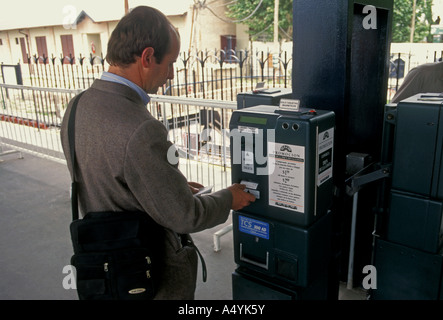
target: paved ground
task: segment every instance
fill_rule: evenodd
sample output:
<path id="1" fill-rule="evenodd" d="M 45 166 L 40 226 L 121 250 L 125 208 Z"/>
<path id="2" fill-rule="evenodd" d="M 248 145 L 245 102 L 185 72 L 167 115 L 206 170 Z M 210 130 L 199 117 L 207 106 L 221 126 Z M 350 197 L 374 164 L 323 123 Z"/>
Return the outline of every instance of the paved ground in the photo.
<path id="1" fill-rule="evenodd" d="M 70 179 L 66 165 L 24 153 L 24 159 L 17 159 L 17 153 L 3 157 L 0 166 L 0 300 L 68 300 L 77 299 L 76 291 L 63 289 L 64 269 L 69 263 L 72 252 L 69 231 L 69 225 L 71 218 L 69 193 Z M 195 299 L 232 300 L 231 275 L 236 266 L 233 259 L 232 231 L 221 238 L 221 251 L 213 252 L 213 233 L 226 225 L 231 224 L 229 219 L 225 224 L 193 235 L 194 240 L 205 258 L 208 270 L 208 281 L 203 283 L 199 274 Z M 364 299 L 364 293 L 357 291 L 350 291 L 341 286 L 339 298 L 345 300 Z"/>

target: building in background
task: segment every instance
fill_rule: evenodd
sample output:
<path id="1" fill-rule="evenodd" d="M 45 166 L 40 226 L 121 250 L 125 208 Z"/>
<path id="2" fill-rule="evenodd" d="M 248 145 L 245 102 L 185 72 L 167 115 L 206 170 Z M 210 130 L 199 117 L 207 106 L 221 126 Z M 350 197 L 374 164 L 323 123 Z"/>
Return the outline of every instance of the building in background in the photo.
<path id="1" fill-rule="evenodd" d="M 244 27 L 229 22 L 225 15 L 227 0 L 212 1 L 212 11 L 208 10 L 204 1 L 182 0 L 175 1 L 147 0 L 111 0 L 94 2 L 82 0 L 73 2 L 68 0 L 45 0 L 38 3 L 23 0 L 10 6 L 0 14 L 0 63 L 7 64 L 27 63 L 28 57 L 40 60 L 39 64 L 53 58 L 62 59 L 65 64 L 81 55 L 88 58 L 93 57 L 105 58 L 106 54 L 107 42 L 114 28 L 125 12 L 125 1 L 130 9 L 139 5 L 148 5 L 156 8 L 165 13 L 173 24 L 180 31 L 182 42 L 182 51 L 195 50 L 213 50 L 228 49 L 237 47 L 248 48 L 248 37 L 244 31 Z M 97 59 L 97 64 L 102 60 Z"/>

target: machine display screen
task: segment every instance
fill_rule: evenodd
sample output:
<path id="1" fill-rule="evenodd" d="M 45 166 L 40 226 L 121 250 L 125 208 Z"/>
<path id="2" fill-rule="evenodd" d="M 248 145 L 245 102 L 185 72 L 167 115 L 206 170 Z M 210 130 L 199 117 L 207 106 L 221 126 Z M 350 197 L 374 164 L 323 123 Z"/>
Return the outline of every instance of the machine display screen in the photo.
<path id="1" fill-rule="evenodd" d="M 267 118 L 247 116 L 240 116 L 239 121 L 239 122 L 244 123 L 251 124 L 266 125 L 267 121 Z"/>

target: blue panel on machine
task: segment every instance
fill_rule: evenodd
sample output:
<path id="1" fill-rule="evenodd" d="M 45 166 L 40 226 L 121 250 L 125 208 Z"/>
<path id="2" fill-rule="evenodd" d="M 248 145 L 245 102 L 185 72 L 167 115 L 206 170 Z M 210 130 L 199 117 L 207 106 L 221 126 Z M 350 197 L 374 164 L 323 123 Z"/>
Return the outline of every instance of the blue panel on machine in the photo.
<path id="1" fill-rule="evenodd" d="M 240 215 L 239 218 L 239 230 L 242 232 L 249 234 L 266 239 L 269 239 L 269 224 L 264 222 L 246 217 Z"/>

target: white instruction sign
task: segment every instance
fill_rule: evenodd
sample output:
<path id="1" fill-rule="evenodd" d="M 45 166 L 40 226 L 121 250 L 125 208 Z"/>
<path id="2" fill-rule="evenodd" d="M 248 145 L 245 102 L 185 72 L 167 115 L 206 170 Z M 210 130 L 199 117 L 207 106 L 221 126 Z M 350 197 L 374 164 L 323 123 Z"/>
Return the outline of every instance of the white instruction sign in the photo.
<path id="1" fill-rule="evenodd" d="M 242 154 L 242 172 L 244 172 L 254 174 L 254 153 L 250 151 L 244 151 L 243 149 Z"/>
<path id="2" fill-rule="evenodd" d="M 282 109 L 290 110 L 295 111 L 299 111 L 300 107 L 300 100 L 290 99 L 281 99 L 279 103 L 279 108 Z"/>
<path id="3" fill-rule="evenodd" d="M 332 177 L 333 163 L 333 151 L 334 133 L 334 129 L 332 128 L 322 132 L 318 134 L 318 165 L 317 169 L 318 171 L 317 186 L 319 186 Z"/>
<path id="4" fill-rule="evenodd" d="M 269 165 L 273 170 L 269 177 L 269 205 L 293 211 L 304 213 L 304 191 L 305 169 L 305 147 L 303 146 L 285 144 L 272 142 L 268 142 L 268 157 Z"/>

